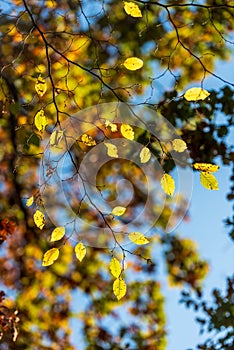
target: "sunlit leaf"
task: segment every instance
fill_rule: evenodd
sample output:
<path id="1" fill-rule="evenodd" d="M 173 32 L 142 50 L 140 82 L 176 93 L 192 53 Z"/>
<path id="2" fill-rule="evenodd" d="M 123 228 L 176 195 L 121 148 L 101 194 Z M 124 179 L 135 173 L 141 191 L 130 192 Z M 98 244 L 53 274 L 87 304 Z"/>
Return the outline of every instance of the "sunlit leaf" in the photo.
<path id="1" fill-rule="evenodd" d="M 187 148 L 187 146 L 185 142 L 181 139 L 174 139 L 172 142 L 172 146 L 175 151 L 178 152 L 184 152 Z"/>
<path id="2" fill-rule="evenodd" d="M 121 278 L 118 278 L 114 281 L 113 286 L 113 290 L 115 297 L 116 295 L 117 300 L 119 300 L 125 296 L 127 289 L 125 281 Z"/>
<path id="3" fill-rule="evenodd" d="M 126 209 L 125 207 L 119 206 L 115 206 L 117 207 L 113 208 L 112 213 L 114 216 L 121 216 L 125 213 Z"/>
<path id="4" fill-rule="evenodd" d="M 122 269 L 120 263 L 116 258 L 112 258 L 112 259 L 109 266 L 111 274 L 116 278 L 119 278 Z"/>
<path id="5" fill-rule="evenodd" d="M 206 188 L 210 190 L 219 190 L 218 183 L 218 181 L 214 175 L 209 173 L 210 172 L 201 172 L 200 175 L 200 181 L 202 185 Z"/>
<path id="6" fill-rule="evenodd" d="M 34 222 L 36 226 L 40 229 L 44 229 L 43 228 L 45 224 L 45 217 L 43 213 L 41 211 L 37 210 L 36 211 L 33 216 Z"/>
<path id="7" fill-rule="evenodd" d="M 60 240 L 65 234 L 65 227 L 58 227 L 53 230 L 51 235 L 50 242 L 52 242 Z"/>
<path id="8" fill-rule="evenodd" d="M 104 143 L 104 144 L 107 148 L 107 153 L 110 157 L 117 158 L 118 158 L 118 150 L 116 146 L 110 143 Z"/>
<path id="9" fill-rule="evenodd" d="M 48 123 L 47 118 L 44 113 L 44 110 L 41 109 L 40 111 L 36 113 L 34 121 L 34 123 L 37 129 L 41 132 L 43 132 Z"/>
<path id="10" fill-rule="evenodd" d="M 42 267 L 43 266 L 49 266 L 51 265 L 58 259 L 59 255 L 59 249 L 57 248 L 52 248 L 45 252 L 45 253 L 43 257 Z"/>
<path id="11" fill-rule="evenodd" d="M 142 17 L 142 15 L 141 11 L 138 6 L 138 5 L 132 2 L 124 2 L 124 9 L 127 14 L 133 17 L 137 18 Z"/>
<path id="12" fill-rule="evenodd" d="M 57 130 L 53 131 L 53 132 L 50 137 L 50 144 L 52 147 L 57 146 L 58 146 L 59 143 L 62 139 L 63 135 L 63 131 L 61 130 Z"/>
<path id="13" fill-rule="evenodd" d="M 121 127 L 121 134 L 126 138 L 130 140 L 133 140 L 134 138 L 134 132 L 131 126 L 127 124 L 122 124 Z"/>
<path id="14" fill-rule="evenodd" d="M 123 65 L 124 65 L 126 69 L 133 71 L 137 70 L 143 67 L 143 63 L 144 64 L 142 60 L 136 57 L 129 57 L 131 58 L 127 58 L 124 62 Z"/>
<path id="15" fill-rule="evenodd" d="M 219 168 L 219 166 L 217 165 L 212 164 L 208 163 L 194 163 L 193 166 L 195 169 L 206 172 L 216 172 Z"/>
<path id="16" fill-rule="evenodd" d="M 149 243 L 149 240 L 140 232 L 130 232 L 128 236 L 130 240 L 134 243 L 138 245 L 143 245 Z"/>
<path id="17" fill-rule="evenodd" d="M 34 200 L 34 196 L 31 196 L 31 197 L 27 199 L 26 204 L 27 207 L 29 207 L 33 204 Z"/>
<path id="18" fill-rule="evenodd" d="M 38 95 L 41 97 L 44 95 L 47 90 L 47 85 L 45 79 L 41 77 L 41 76 L 40 74 L 37 80 L 35 85 L 35 89 Z"/>
<path id="19" fill-rule="evenodd" d="M 113 123 L 112 123 L 108 120 L 106 120 L 105 123 L 106 128 L 109 127 L 110 127 L 112 132 L 117 132 L 118 128 L 117 130 L 117 125 Z"/>
<path id="20" fill-rule="evenodd" d="M 164 174 L 162 178 L 161 179 L 160 184 L 161 182 L 161 186 L 165 193 L 171 196 L 173 196 L 175 188 L 175 183 L 173 178 L 168 174 Z"/>
<path id="21" fill-rule="evenodd" d="M 84 243 L 80 242 L 75 246 L 75 251 L 76 257 L 80 262 L 82 261 L 86 254 L 86 247 L 82 244 Z"/>
<path id="22" fill-rule="evenodd" d="M 96 145 L 96 142 L 90 135 L 84 134 L 81 136 L 81 141 L 88 146 L 92 146 Z"/>
<path id="23" fill-rule="evenodd" d="M 189 89 L 185 92 L 184 97 L 187 101 L 193 101 L 204 100 L 211 94 L 208 91 L 199 87 L 194 87 Z"/>
<path id="24" fill-rule="evenodd" d="M 151 154 L 150 150 L 146 147 L 143 147 L 140 153 L 140 157 L 141 163 L 146 163 L 150 160 Z"/>

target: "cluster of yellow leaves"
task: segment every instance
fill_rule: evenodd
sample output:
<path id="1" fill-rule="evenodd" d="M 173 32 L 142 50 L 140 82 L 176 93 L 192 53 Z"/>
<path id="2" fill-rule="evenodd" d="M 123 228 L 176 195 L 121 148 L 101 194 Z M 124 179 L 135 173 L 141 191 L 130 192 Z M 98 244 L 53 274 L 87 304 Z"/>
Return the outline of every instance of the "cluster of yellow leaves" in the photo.
<path id="1" fill-rule="evenodd" d="M 194 164 L 193 165 L 194 169 L 199 170 L 200 172 L 200 182 L 206 189 L 213 190 L 219 190 L 218 184 L 218 180 L 216 178 L 212 173 L 215 172 L 217 172 L 219 168 L 219 166 L 213 164 L 207 163 L 196 163 Z"/>
<path id="2" fill-rule="evenodd" d="M 185 92 L 184 97 L 187 101 L 195 101 L 195 102 L 199 100 L 204 100 L 211 94 L 208 91 L 199 87 L 194 87 L 189 89 Z"/>
<path id="3" fill-rule="evenodd" d="M 90 135 L 84 134 L 81 136 L 81 140 L 85 145 L 90 146 L 95 146 L 96 144 L 96 142 Z"/>
<path id="4" fill-rule="evenodd" d="M 120 277 L 122 270 L 120 262 L 115 258 L 112 258 L 112 259 L 109 266 L 110 271 L 113 276 L 114 277 L 116 278 L 113 283 L 113 292 L 117 299 L 118 300 L 122 299 L 125 296 L 127 289 L 125 281 Z"/>

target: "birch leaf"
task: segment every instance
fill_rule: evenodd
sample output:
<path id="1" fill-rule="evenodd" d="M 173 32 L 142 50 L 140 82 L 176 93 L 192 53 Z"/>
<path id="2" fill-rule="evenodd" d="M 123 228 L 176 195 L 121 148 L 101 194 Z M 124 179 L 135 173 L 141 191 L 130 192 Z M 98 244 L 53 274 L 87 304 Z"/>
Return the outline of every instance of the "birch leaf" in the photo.
<path id="1" fill-rule="evenodd" d="M 144 64 L 142 60 L 136 57 L 129 57 L 131 58 L 127 58 L 124 62 L 123 65 L 124 65 L 126 69 L 133 71 L 137 70 L 143 67 L 143 63 Z"/>
<path id="2" fill-rule="evenodd" d="M 150 160 L 151 154 L 150 150 L 146 147 L 142 148 L 142 149 L 140 153 L 140 157 L 141 163 L 146 163 Z"/>
<path id="3" fill-rule="evenodd" d="M 121 216 L 125 213 L 126 209 L 127 208 L 120 206 L 116 206 L 118 207 L 113 208 L 112 213 L 114 216 Z"/>
<path id="4" fill-rule="evenodd" d="M 26 204 L 27 207 L 29 207 L 33 204 L 34 200 L 34 196 L 31 196 L 31 197 L 27 199 Z"/>
<path id="5" fill-rule="evenodd" d="M 115 297 L 116 295 L 117 300 L 119 300 L 125 296 L 127 289 L 125 281 L 121 278 L 118 278 L 114 281 L 113 286 L 113 290 Z"/>
<path id="6" fill-rule="evenodd" d="M 44 132 L 45 128 L 46 127 L 48 123 L 47 118 L 44 114 L 44 110 L 41 109 L 40 111 L 36 113 L 34 121 L 34 123 L 36 127 L 40 132 Z"/>
<path id="7" fill-rule="evenodd" d="M 115 258 L 112 258 L 112 259 L 109 266 L 111 274 L 116 278 L 119 278 L 122 269 L 121 268 L 120 262 Z"/>
<path id="8" fill-rule="evenodd" d="M 218 181 L 214 175 L 209 173 L 210 172 L 201 172 L 200 175 L 200 181 L 202 185 L 206 188 L 210 190 L 219 190 L 218 183 Z"/>
<path id="9" fill-rule="evenodd" d="M 177 152 L 181 152 L 180 153 L 185 151 L 187 148 L 187 146 L 185 142 L 181 139 L 175 139 L 172 141 L 172 145 L 173 149 Z"/>
<path id="10" fill-rule="evenodd" d="M 84 134 L 81 136 L 81 141 L 88 146 L 95 146 L 96 144 L 96 142 L 90 135 Z"/>
<path id="11" fill-rule="evenodd" d="M 173 196 L 175 188 L 175 186 L 174 179 L 168 174 L 164 174 L 162 178 L 161 179 L 160 184 L 161 182 L 161 186 L 165 193 L 171 196 Z"/>
<path id="12" fill-rule="evenodd" d="M 43 228 L 45 224 L 45 217 L 43 213 L 41 211 L 37 210 L 35 211 L 37 212 L 35 212 L 33 217 L 35 225 L 40 229 L 44 229 Z"/>
<path id="13" fill-rule="evenodd" d="M 112 123 L 108 120 L 105 121 L 105 125 L 106 129 L 108 127 L 110 127 L 112 132 L 117 132 L 118 131 L 117 126 L 116 124 Z"/>
<path id="14" fill-rule="evenodd" d="M 134 243 L 138 245 L 143 245 L 149 243 L 149 240 L 140 232 L 130 232 L 128 236 L 130 240 Z"/>
<path id="15" fill-rule="evenodd" d="M 193 166 L 196 170 L 198 170 L 206 172 L 217 172 L 219 168 L 219 166 L 217 165 L 212 164 L 208 163 L 194 163 Z"/>
<path id="16" fill-rule="evenodd" d="M 65 234 L 65 227 L 58 227 L 53 230 L 51 235 L 50 242 L 52 242 L 60 240 Z"/>
<path id="17" fill-rule="evenodd" d="M 57 248 L 52 248 L 45 252 L 45 253 L 43 257 L 42 267 L 43 266 L 49 266 L 51 265 L 58 259 L 59 255 L 59 249 Z"/>
<path id="18" fill-rule="evenodd" d="M 41 97 L 44 95 L 47 90 L 47 85 L 45 80 L 40 74 L 35 84 L 35 89 L 38 95 Z"/>
<path id="19" fill-rule="evenodd" d="M 118 150 L 116 146 L 110 143 L 104 143 L 104 144 L 107 148 L 107 152 L 108 156 L 115 158 L 118 158 Z"/>
<path id="20" fill-rule="evenodd" d="M 75 252 L 77 259 L 81 262 L 85 256 L 86 254 L 86 247 L 82 244 L 84 243 L 80 242 L 75 246 Z"/>
<path id="21" fill-rule="evenodd" d="M 142 15 L 141 11 L 138 6 L 138 5 L 132 2 L 124 2 L 124 9 L 127 14 L 133 17 L 138 18 L 142 17 Z"/>
<path id="22" fill-rule="evenodd" d="M 196 87 L 189 89 L 185 92 L 184 97 L 187 101 L 193 101 L 204 100 L 211 94 L 208 91 L 199 87 Z"/>
<path id="23" fill-rule="evenodd" d="M 127 124 L 122 124 L 120 130 L 121 130 L 121 134 L 126 138 L 130 140 L 133 140 L 134 138 L 134 132 L 131 126 Z"/>

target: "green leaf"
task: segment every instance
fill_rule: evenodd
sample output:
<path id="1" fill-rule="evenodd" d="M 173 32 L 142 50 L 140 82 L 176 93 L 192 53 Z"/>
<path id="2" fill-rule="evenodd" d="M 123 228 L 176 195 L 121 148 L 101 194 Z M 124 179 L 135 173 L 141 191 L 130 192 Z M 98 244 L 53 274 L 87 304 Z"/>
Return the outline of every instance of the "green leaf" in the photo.
<path id="1" fill-rule="evenodd" d="M 111 274 L 116 278 L 119 278 L 120 275 L 122 270 L 120 263 L 116 258 L 112 258 L 112 259 L 109 266 Z"/>
<path id="2" fill-rule="evenodd" d="M 125 281 L 121 278 L 118 278 L 114 281 L 113 286 L 113 290 L 115 297 L 116 295 L 117 300 L 119 300 L 125 296 L 127 289 Z"/>
<path id="3" fill-rule="evenodd" d="M 50 242 L 52 242 L 60 240 L 65 234 L 65 227 L 58 227 L 53 230 L 51 235 Z"/>
<path id="4" fill-rule="evenodd" d="M 45 255 L 44 253 L 43 259 L 42 266 L 49 266 L 53 264 L 55 260 L 56 261 L 58 259 L 59 255 L 59 249 L 57 248 L 52 248 L 45 252 Z"/>

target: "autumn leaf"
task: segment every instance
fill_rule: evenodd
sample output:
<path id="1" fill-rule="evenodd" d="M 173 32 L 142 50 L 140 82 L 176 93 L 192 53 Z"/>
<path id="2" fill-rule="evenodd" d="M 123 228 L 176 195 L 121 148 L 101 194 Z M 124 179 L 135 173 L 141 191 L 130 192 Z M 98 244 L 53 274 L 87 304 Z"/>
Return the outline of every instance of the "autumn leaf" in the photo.
<path id="1" fill-rule="evenodd" d="M 109 268 L 111 273 L 115 278 L 119 278 L 122 269 L 121 268 L 120 262 L 115 258 L 113 257 L 110 263 Z"/>
<path id="2" fill-rule="evenodd" d="M 80 242 L 75 246 L 75 251 L 76 257 L 80 262 L 82 261 L 86 254 L 86 247 L 82 244 L 84 243 Z"/>
<path id="3" fill-rule="evenodd" d="M 26 204 L 27 207 L 29 207 L 33 204 L 34 200 L 34 196 L 31 196 L 31 197 L 27 199 Z"/>
<path id="4" fill-rule="evenodd" d="M 51 265 L 58 259 L 59 255 L 59 249 L 57 248 L 52 248 L 45 252 L 45 253 L 43 257 L 42 267 L 43 266 L 49 266 Z"/>
<path id="5" fill-rule="evenodd" d="M 200 181 L 203 186 L 207 189 L 212 190 L 219 190 L 218 183 L 218 181 L 214 175 L 209 173 L 210 172 L 201 172 L 200 175 Z"/>
<path id="6" fill-rule="evenodd" d="M 150 160 L 151 156 L 151 152 L 150 151 L 147 147 L 143 147 L 140 153 L 140 157 L 141 163 L 146 163 Z"/>
<path id="7" fill-rule="evenodd" d="M 144 64 L 142 60 L 136 57 L 129 57 L 131 58 L 127 58 L 124 62 L 123 65 L 124 65 L 126 69 L 133 71 L 137 70 L 143 67 L 143 63 Z"/>
<path id="8" fill-rule="evenodd" d="M 125 296 L 127 289 L 125 281 L 121 278 L 118 278 L 114 281 L 113 286 L 113 290 L 115 297 L 116 295 L 117 300 L 119 300 Z"/>
<path id="9" fill-rule="evenodd" d="M 41 97 L 44 95 L 47 90 L 47 85 L 45 80 L 40 74 L 35 84 L 35 89 L 38 95 Z"/>
<path id="10" fill-rule="evenodd" d="M 125 213 L 126 209 L 127 208 L 120 206 L 116 206 L 118 207 L 113 208 L 112 213 L 114 216 L 121 216 Z"/>
<path id="11" fill-rule="evenodd" d="M 65 234 L 65 227 L 58 227 L 53 230 L 51 235 L 50 242 L 52 242 L 60 240 Z"/>
<path id="12" fill-rule="evenodd" d="M 118 128 L 117 130 L 117 125 L 113 123 L 112 123 L 108 120 L 105 121 L 105 127 L 108 128 L 109 126 L 112 132 L 117 132 Z"/>
<path id="13" fill-rule="evenodd" d="M 121 134 L 126 138 L 130 140 L 133 140 L 134 138 L 134 132 L 131 126 L 127 124 L 122 124 L 120 130 L 121 130 Z"/>
<path id="14" fill-rule="evenodd" d="M 129 232 L 128 238 L 134 243 L 138 245 L 143 245 L 149 243 L 149 240 L 140 232 L 131 232 L 130 234 Z"/>
<path id="15" fill-rule="evenodd" d="M 104 143 L 104 144 L 107 148 L 107 153 L 110 157 L 117 158 L 118 158 L 118 150 L 116 146 L 110 143 Z"/>
<path id="16" fill-rule="evenodd" d="M 161 186 L 165 193 L 171 196 L 173 196 L 175 188 L 175 186 L 174 179 L 168 174 L 164 174 L 162 178 L 161 179 L 160 184 L 161 182 Z"/>
<path id="17" fill-rule="evenodd" d="M 141 11 L 138 6 L 138 5 L 132 2 L 124 2 L 124 9 L 127 14 L 133 17 L 138 18 L 142 17 L 142 15 Z"/>
<path id="18" fill-rule="evenodd" d="M 34 222 L 36 226 L 40 229 L 44 229 L 43 228 L 45 224 L 45 217 L 43 213 L 41 211 L 37 210 L 36 211 L 33 216 Z"/>
<path id="19" fill-rule="evenodd" d="M 190 89 L 189 89 L 185 92 L 184 97 L 187 101 L 193 101 L 204 100 L 211 94 L 208 91 L 203 89 L 199 87 L 195 87 Z"/>
<path id="20" fill-rule="evenodd" d="M 208 163 L 194 163 L 193 166 L 196 170 L 198 170 L 206 172 L 217 172 L 220 167 L 217 165 L 212 164 Z"/>
<path id="21" fill-rule="evenodd" d="M 181 152 L 180 153 L 185 151 L 187 148 L 187 146 L 185 142 L 181 139 L 175 139 L 172 141 L 172 145 L 173 149 L 177 152 Z"/>
<path id="22" fill-rule="evenodd" d="M 34 123 L 36 127 L 40 132 L 44 132 L 46 125 L 47 127 L 48 121 L 47 123 L 47 118 L 44 113 L 44 111 L 42 108 L 40 111 L 36 113 L 34 121 Z"/>
<path id="23" fill-rule="evenodd" d="M 96 142 L 90 135 L 84 134 L 81 136 L 81 141 L 88 146 L 95 146 L 96 144 Z"/>

